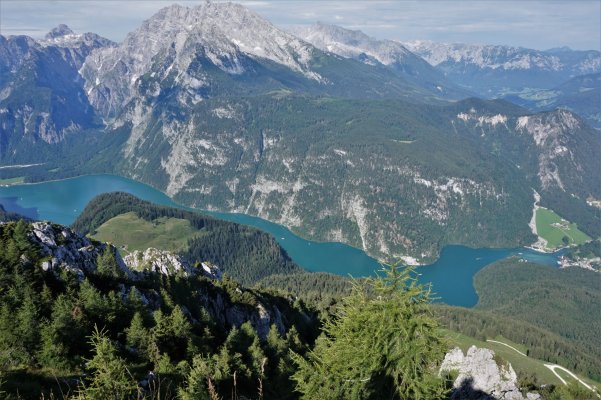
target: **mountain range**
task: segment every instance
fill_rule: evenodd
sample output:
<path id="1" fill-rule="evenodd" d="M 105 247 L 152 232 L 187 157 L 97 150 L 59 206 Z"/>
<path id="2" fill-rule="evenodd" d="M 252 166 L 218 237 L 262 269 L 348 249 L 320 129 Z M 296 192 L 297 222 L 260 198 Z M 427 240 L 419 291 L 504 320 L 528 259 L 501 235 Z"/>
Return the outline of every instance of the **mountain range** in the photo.
<path id="1" fill-rule="evenodd" d="M 489 98 L 534 87 L 545 89 L 550 89 L 575 76 L 601 72 L 601 52 L 597 50 L 583 51 L 575 51 L 565 47 L 543 51 L 516 47 L 497 45 L 450 44 L 419 40 L 402 43 L 405 47 L 421 57 L 440 70 L 451 80 L 476 92 L 480 95 Z"/>
<path id="2" fill-rule="evenodd" d="M 473 246 L 519 246 L 535 241 L 528 225 L 532 213 L 533 189 L 542 195 L 542 203 L 575 222 L 592 236 L 600 236 L 601 222 L 598 210 L 586 202 L 601 198 L 600 161 L 594 150 L 601 147 L 601 136 L 578 115 L 568 110 L 547 110 L 536 113 L 503 100 L 479 100 L 472 93 L 489 96 L 475 81 L 501 92 L 503 81 L 516 91 L 530 75 L 540 76 L 541 89 L 551 81 L 601 69 L 599 52 L 573 52 L 566 50 L 540 52 L 498 47 L 450 47 L 376 40 L 358 32 L 320 24 L 290 34 L 238 4 L 207 3 L 191 8 L 174 5 L 161 10 L 117 44 L 90 33 L 79 35 L 61 25 L 40 41 L 24 36 L 0 37 L 0 162 L 5 163 L 43 163 L 28 180 L 49 179 L 91 172 L 113 172 L 151 184 L 184 204 L 207 209 L 248 213 L 281 223 L 308 238 L 350 243 L 380 258 L 431 261 L 445 244 L 458 243 Z M 9 177 L 19 171 L 2 169 L 0 177 Z"/>

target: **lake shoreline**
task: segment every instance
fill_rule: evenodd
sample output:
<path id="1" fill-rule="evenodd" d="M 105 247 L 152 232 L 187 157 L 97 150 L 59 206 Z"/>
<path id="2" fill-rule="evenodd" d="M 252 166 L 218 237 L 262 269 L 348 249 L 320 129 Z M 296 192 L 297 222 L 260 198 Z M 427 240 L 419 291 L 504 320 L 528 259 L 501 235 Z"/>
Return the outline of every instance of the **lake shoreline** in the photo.
<path id="1" fill-rule="evenodd" d="M 127 192 L 141 199 L 157 204 L 201 213 L 219 219 L 253 227 L 271 234 L 292 260 L 304 269 L 313 272 L 325 272 L 345 276 L 360 277 L 373 276 L 382 269 L 382 264 L 362 250 L 340 242 L 319 242 L 307 240 L 297 235 L 288 228 L 261 218 L 241 213 L 226 213 L 194 208 L 179 204 L 164 193 L 147 184 L 114 174 L 91 174 L 82 176 L 13 186 L 6 188 L 0 188 L 0 198 L 12 199 L 12 207 L 18 207 L 33 214 L 37 214 L 37 218 L 49 220 L 65 225 L 70 225 L 92 198 L 102 193 L 115 192 Z M 454 245 L 450 244 L 442 248 L 437 260 L 431 264 L 415 267 L 420 283 L 432 282 L 434 290 L 441 301 L 451 305 L 471 307 L 477 303 L 477 295 L 473 286 L 473 275 L 488 265 L 511 256 L 518 256 L 534 262 L 557 267 L 556 256 L 533 251 L 523 248 L 473 248 L 462 245 Z"/>
<path id="2" fill-rule="evenodd" d="M 339 244 L 351 247 L 359 251 L 363 252 L 369 257 L 380 263 L 387 264 L 381 260 L 365 251 L 365 250 L 347 243 L 331 241 L 323 241 L 307 238 L 292 230 L 291 228 L 255 215 L 238 212 L 230 212 L 226 210 L 209 210 L 188 206 L 178 202 L 166 193 L 150 184 L 114 173 L 103 172 L 99 173 L 82 174 L 64 178 L 47 180 L 35 182 L 25 182 L 2 187 L 15 187 L 25 185 L 37 185 L 56 182 L 61 182 L 80 178 L 100 176 L 114 177 L 134 182 L 159 192 L 170 200 L 171 206 L 191 211 L 198 212 L 221 219 L 229 220 L 214 214 L 247 216 L 254 218 L 284 227 L 292 234 L 306 241 L 316 244 Z M 446 243 L 438 252 L 436 257 L 420 260 L 412 256 L 406 255 L 399 256 L 397 262 L 402 262 L 404 265 L 417 268 L 434 264 L 440 259 L 444 247 L 449 246 L 464 246 L 475 250 L 480 248 L 461 243 Z M 522 248 L 532 250 L 546 254 L 550 254 L 554 252 L 543 249 L 538 249 L 533 246 L 537 243 L 515 248 Z M 485 247 L 489 249 L 503 250 L 508 249 L 508 247 Z M 255 225 L 245 224 L 259 229 Z M 273 236 L 279 242 L 281 238 Z"/>

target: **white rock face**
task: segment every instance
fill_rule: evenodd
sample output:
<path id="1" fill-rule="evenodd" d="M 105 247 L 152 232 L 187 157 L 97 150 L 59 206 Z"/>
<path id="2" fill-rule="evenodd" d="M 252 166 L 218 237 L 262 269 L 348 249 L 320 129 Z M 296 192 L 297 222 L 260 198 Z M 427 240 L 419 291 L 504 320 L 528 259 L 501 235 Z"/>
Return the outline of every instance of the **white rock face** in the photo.
<path id="1" fill-rule="evenodd" d="M 46 271 L 51 270 L 65 269 L 74 272 L 81 280 L 85 276 L 85 272 L 90 272 L 96 270 L 96 260 L 99 254 L 105 250 L 107 246 L 104 244 L 97 245 L 91 242 L 88 238 L 77 235 L 69 229 L 53 225 L 47 222 L 32 222 L 32 232 L 29 237 L 31 241 L 39 246 L 42 254 L 50 259 L 42 263 L 42 269 Z M 131 276 L 131 273 L 117 252 L 116 252 L 116 258 L 121 270 L 123 271 L 125 275 Z"/>
<path id="2" fill-rule="evenodd" d="M 204 274 L 211 279 L 219 280 L 221 279 L 223 274 L 219 267 L 209 262 L 200 262 Z"/>
<path id="3" fill-rule="evenodd" d="M 476 110 L 472 109 L 468 112 L 462 112 L 457 114 L 457 118 L 465 122 L 472 121 L 476 121 L 476 126 L 481 126 L 488 125 L 494 127 L 499 124 L 506 125 L 507 121 L 507 116 L 502 114 L 490 115 L 478 115 Z"/>
<path id="4" fill-rule="evenodd" d="M 517 385 L 517 376 L 510 364 L 499 366 L 494 359 L 494 352 L 488 349 L 478 348 L 472 345 L 465 356 L 460 348 L 456 348 L 447 353 L 440 370 L 442 373 L 456 370 L 459 374 L 454 383 L 455 390 L 452 396 L 453 399 L 487 399 L 510 400 L 520 400 L 524 399 Z"/>
<path id="5" fill-rule="evenodd" d="M 567 141 L 581 128 L 580 123 L 571 112 L 564 110 L 558 110 L 553 112 L 519 117 L 516 124 L 516 131 L 526 134 L 531 135 L 536 145 L 540 150 L 539 159 L 539 169 L 538 176 L 544 190 L 554 186 L 564 190 L 564 184 L 560 175 L 557 161 L 561 159 L 565 159 L 575 164 L 576 170 L 580 169 L 575 158 L 567 145 Z"/>
<path id="6" fill-rule="evenodd" d="M 201 262 L 202 270 L 194 268 L 185 260 L 181 257 L 171 252 L 167 251 L 159 250 L 155 248 L 149 248 L 142 252 L 137 250 L 125 257 L 124 261 L 128 268 L 134 271 L 145 272 L 159 273 L 164 275 L 173 276 L 180 273 L 185 276 L 189 276 L 200 273 L 212 279 L 221 279 L 222 274 L 220 269 L 216 266 L 208 262 Z"/>
<path id="7" fill-rule="evenodd" d="M 192 268 L 187 262 L 171 252 L 164 251 L 153 248 L 149 248 L 142 252 L 137 250 L 125 257 L 124 260 L 127 266 L 132 270 L 140 272 L 146 271 L 160 273 L 166 275 L 175 275 L 181 271 L 186 277 L 193 274 Z"/>
<path id="8" fill-rule="evenodd" d="M 322 50 L 337 54 L 346 58 L 358 58 L 366 56 L 370 58 L 363 61 L 369 64 L 376 61 L 387 66 L 394 63 L 401 63 L 405 57 L 415 57 L 401 43 L 389 40 L 378 40 L 369 36 L 358 30 L 349 30 L 336 26 L 319 23 L 310 26 L 296 29 L 293 32 L 303 39 Z"/>
<path id="9" fill-rule="evenodd" d="M 206 59 L 225 72 L 236 75 L 246 72 L 245 57 L 264 59 L 283 65 L 312 79 L 322 81 L 321 77 L 310 69 L 309 64 L 313 55 L 314 47 L 290 34 L 277 28 L 268 21 L 240 5 L 229 3 L 212 3 L 208 2 L 193 8 L 175 5 L 162 9 L 139 28 L 128 35 L 119 47 L 100 50 L 90 55 L 80 72 L 86 80 L 86 89 L 91 103 L 105 115 L 110 115 L 121 109 L 136 93 L 136 89 L 141 83 L 140 78 L 153 69 L 161 79 L 171 76 L 179 84 L 190 89 L 190 98 L 197 102 L 201 100 L 200 90 L 207 85 L 203 71 L 190 70 L 190 65 L 200 59 Z"/>

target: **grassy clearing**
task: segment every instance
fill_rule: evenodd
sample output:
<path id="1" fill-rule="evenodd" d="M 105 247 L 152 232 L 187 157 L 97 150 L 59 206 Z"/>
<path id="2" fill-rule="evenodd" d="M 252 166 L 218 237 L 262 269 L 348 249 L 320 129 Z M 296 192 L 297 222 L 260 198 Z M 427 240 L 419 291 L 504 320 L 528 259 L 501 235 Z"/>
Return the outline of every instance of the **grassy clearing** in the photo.
<path id="1" fill-rule="evenodd" d="M 5 179 L 0 179 L 0 185 L 9 185 L 20 184 L 24 183 L 24 181 L 25 177 L 23 176 L 19 177 L 17 177 Z"/>
<path id="2" fill-rule="evenodd" d="M 568 237 L 568 244 L 582 244 L 592 239 L 583 232 L 578 229 L 577 225 L 561 218 L 561 217 L 551 210 L 543 208 L 538 208 L 536 215 L 536 223 L 538 235 L 547 241 L 549 248 L 556 248 L 565 246 L 564 237 Z"/>
<path id="3" fill-rule="evenodd" d="M 143 250 L 152 247 L 163 250 L 176 251 L 184 250 L 187 246 L 188 240 L 202 234 L 191 225 L 189 221 L 183 219 L 169 218 L 160 218 L 151 222 L 141 219 L 133 212 L 129 212 L 110 219 L 99 227 L 92 237 L 103 242 L 111 242 L 120 249 L 124 248 L 128 251 Z"/>

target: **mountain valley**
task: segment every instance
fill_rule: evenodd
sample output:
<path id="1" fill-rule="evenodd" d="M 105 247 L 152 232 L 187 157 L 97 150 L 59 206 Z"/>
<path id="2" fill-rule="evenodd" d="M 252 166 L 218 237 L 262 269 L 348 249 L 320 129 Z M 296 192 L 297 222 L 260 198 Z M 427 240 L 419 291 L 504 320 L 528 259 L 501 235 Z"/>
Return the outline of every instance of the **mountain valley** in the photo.
<path id="1" fill-rule="evenodd" d="M 498 44 L 475 44 L 480 35 L 472 35 L 467 43 L 403 39 L 385 34 L 401 19 L 411 28 L 413 2 L 370 3 L 370 9 L 395 8 L 373 26 L 368 10 L 352 23 L 347 13 L 363 4 L 321 4 L 310 11 L 311 2 L 283 3 L 270 1 L 238 4 L 218 1 L 160 7 L 159 2 L 135 2 L 137 20 L 150 9 L 146 21 L 127 24 L 134 3 L 116 3 L 129 33 L 119 36 L 77 33 L 62 22 L 42 37 L 7 33 L 36 32 L 11 25 L 19 5 L 2 5 L 0 43 L 0 397 L 11 400 L 40 399 L 86 400 L 403 399 L 579 400 L 600 398 L 601 209 L 601 48 L 559 47 L 546 50 Z M 71 2 L 64 21 L 84 32 L 100 25 L 81 22 L 97 11 L 100 22 L 115 5 Z M 503 19 L 531 18 L 544 13 L 525 5 L 523 14 L 511 9 L 495 17 L 506 30 Z M 446 16 L 430 13 L 422 20 L 440 39 Z M 496 29 L 486 15 L 480 21 L 452 26 L 453 30 Z M 454 22 L 471 17 L 478 7 L 467 1 L 453 12 Z M 327 22 L 312 22 L 327 11 Z M 496 1 L 484 6 L 499 11 Z M 59 11 L 64 2 L 50 2 Z"/>
<path id="2" fill-rule="evenodd" d="M 441 73 L 396 42 L 379 42 L 360 33 L 317 24 L 300 36 L 316 43 L 316 47 L 279 28 L 239 5 L 209 3 L 193 8 L 174 6 L 161 10 L 118 45 L 91 34 L 75 35 L 67 27 L 57 28 L 43 42 L 23 37 L 3 38 L 4 62 L 23 62 L 35 73 L 29 77 L 6 73 L 2 85 L 7 96 L 0 105 L 4 114 L 0 156 L 3 162 L 32 163 L 37 157 L 29 150 L 32 145 L 45 155 L 46 165 L 31 170 L 27 180 L 52 179 L 93 172 L 117 173 L 152 185 L 184 204 L 204 209 L 248 213 L 282 224 L 312 240 L 345 242 L 390 261 L 405 256 L 423 262 L 434 260 L 444 244 L 513 247 L 535 242 L 528 226 L 533 190 L 541 194 L 543 203 L 594 237 L 600 235 L 600 214 L 585 201 L 601 198 L 600 161 L 591 151 L 601 145 L 600 136 L 576 115 L 568 111 L 533 113 L 508 103 L 470 99 L 450 103 L 449 97 L 467 95 Z M 70 82 L 78 87 L 65 96 L 66 84 L 56 89 L 40 80 L 45 57 L 60 58 L 61 68 L 78 77 Z M 14 98 L 15 93 L 35 93 L 42 89 L 50 95 L 47 103 L 34 104 L 27 98 Z M 66 120 L 52 103 L 58 101 L 69 105 L 70 116 L 80 109 L 81 120 Z M 594 53 L 573 56 L 580 68 L 595 68 Z M 1 177 L 12 178 L 19 171 L 1 170 Z M 18 81 L 28 85 L 26 90 L 15 90 Z"/>

